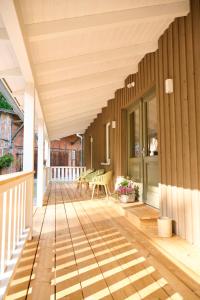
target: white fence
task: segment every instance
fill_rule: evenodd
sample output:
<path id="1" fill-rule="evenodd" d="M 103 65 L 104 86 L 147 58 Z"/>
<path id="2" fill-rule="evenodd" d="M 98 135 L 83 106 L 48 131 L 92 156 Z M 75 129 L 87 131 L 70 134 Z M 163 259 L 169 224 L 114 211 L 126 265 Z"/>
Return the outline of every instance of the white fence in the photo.
<path id="1" fill-rule="evenodd" d="M 3 297 L 17 262 L 26 240 L 31 235 L 32 227 L 32 215 L 33 209 L 32 205 L 33 193 L 33 172 L 19 172 L 0 176 L 0 300 Z"/>
<path id="2" fill-rule="evenodd" d="M 80 176 L 80 174 L 86 170 L 86 167 L 70 167 L 62 166 L 56 167 L 52 166 L 50 172 L 50 181 L 65 181 L 69 182 L 73 181 Z"/>

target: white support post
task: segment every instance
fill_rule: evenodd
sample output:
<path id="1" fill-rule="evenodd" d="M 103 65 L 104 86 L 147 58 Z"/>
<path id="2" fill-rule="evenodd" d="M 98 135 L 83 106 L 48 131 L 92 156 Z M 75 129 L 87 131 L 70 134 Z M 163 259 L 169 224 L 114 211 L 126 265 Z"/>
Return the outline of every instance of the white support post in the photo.
<path id="1" fill-rule="evenodd" d="M 51 165 L 51 145 L 49 141 L 48 148 L 48 167 L 52 166 Z"/>
<path id="2" fill-rule="evenodd" d="M 43 164 L 44 158 L 44 125 L 43 120 L 38 120 L 38 153 L 37 172 L 37 200 L 36 204 L 38 207 L 42 207 L 43 203 L 44 188 L 43 184 L 44 178 L 44 168 Z"/>
<path id="3" fill-rule="evenodd" d="M 26 171 L 33 171 L 34 169 L 34 128 L 35 108 L 34 85 L 31 83 L 27 83 L 26 86 L 24 96 L 24 130 L 23 151 L 23 170 Z"/>

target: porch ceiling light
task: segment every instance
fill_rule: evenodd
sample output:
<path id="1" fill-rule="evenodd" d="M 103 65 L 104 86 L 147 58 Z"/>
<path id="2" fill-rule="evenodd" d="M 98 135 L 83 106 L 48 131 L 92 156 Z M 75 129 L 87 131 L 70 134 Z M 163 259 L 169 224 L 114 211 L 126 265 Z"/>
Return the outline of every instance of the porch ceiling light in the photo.
<path id="1" fill-rule="evenodd" d="M 127 84 L 127 88 L 131 88 L 135 86 L 135 82 L 134 81 L 132 82 Z"/>

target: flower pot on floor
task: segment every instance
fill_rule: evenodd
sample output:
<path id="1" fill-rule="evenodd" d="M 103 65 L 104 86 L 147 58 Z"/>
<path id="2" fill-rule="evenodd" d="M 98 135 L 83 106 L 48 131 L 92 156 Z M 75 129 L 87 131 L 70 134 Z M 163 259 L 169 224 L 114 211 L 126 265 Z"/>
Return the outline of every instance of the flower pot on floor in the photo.
<path id="1" fill-rule="evenodd" d="M 167 217 L 159 217 L 158 221 L 157 219 L 158 229 L 158 233 L 159 237 L 171 237 L 172 235 L 172 219 Z"/>
<path id="2" fill-rule="evenodd" d="M 135 197 L 134 194 L 128 194 L 130 195 L 122 194 L 124 195 L 120 195 L 119 198 L 121 203 L 130 203 L 135 201 Z"/>

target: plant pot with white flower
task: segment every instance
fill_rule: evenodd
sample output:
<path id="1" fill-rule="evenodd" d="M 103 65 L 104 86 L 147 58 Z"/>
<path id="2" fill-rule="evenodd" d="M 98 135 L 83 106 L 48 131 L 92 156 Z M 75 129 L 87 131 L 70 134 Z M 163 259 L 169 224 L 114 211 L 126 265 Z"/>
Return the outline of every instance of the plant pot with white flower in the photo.
<path id="1" fill-rule="evenodd" d="M 120 201 L 122 203 L 127 203 L 134 202 L 135 200 L 134 186 L 134 182 L 131 180 L 121 177 L 121 180 L 117 183 L 116 190 L 117 193 Z"/>

